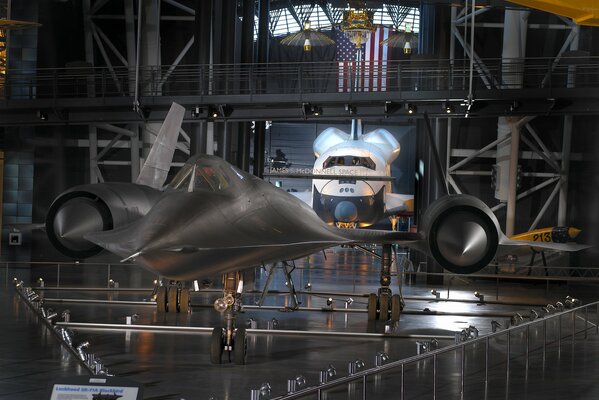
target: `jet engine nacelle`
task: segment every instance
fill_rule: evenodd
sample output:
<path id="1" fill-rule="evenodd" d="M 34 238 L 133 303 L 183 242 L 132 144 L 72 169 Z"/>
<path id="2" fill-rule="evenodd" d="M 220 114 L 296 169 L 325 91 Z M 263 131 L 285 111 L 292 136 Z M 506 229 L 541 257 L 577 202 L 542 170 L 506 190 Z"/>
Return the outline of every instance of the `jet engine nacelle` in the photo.
<path id="1" fill-rule="evenodd" d="M 429 252 L 440 265 L 451 272 L 462 274 L 474 273 L 486 266 L 495 257 L 501 232 L 497 219 L 493 213 L 481 200 L 469 195 L 451 195 L 439 199 L 428 207 L 422 219 L 420 226 L 421 231 L 426 233 L 426 240 Z"/>
<path id="2" fill-rule="evenodd" d="M 78 259 L 90 257 L 99 253 L 103 249 L 88 241 L 84 237 L 87 233 L 109 230 L 120 227 L 132 222 L 146 214 L 158 198 L 161 192 L 148 186 L 116 183 L 102 183 L 74 187 L 64 192 L 53 201 L 46 218 L 46 232 L 51 243 L 63 254 Z"/>

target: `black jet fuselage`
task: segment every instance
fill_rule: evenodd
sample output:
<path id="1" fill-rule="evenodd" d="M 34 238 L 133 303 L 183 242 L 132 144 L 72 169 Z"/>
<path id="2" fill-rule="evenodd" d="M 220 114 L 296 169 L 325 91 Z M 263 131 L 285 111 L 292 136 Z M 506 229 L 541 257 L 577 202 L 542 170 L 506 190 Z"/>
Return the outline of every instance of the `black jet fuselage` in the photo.
<path id="1" fill-rule="evenodd" d="M 339 234 L 338 230 L 327 226 L 306 204 L 271 184 L 239 170 L 216 157 L 203 155 L 190 160 L 144 217 L 119 229 L 87 235 L 87 239 L 124 258 L 129 258 L 164 276 L 178 280 L 191 279 L 287 259 L 291 260 L 337 244 L 349 243 L 348 239 Z"/>

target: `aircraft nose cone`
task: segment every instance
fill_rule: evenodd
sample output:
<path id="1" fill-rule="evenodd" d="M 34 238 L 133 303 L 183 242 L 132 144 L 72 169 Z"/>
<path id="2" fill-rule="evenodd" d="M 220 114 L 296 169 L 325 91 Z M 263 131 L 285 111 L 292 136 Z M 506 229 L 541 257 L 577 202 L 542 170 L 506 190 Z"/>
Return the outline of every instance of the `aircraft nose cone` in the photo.
<path id="1" fill-rule="evenodd" d="M 460 223 L 457 221 L 451 221 L 455 223 L 447 223 L 440 227 L 437 236 L 439 250 L 447 260 L 456 265 L 461 266 L 465 266 L 477 261 L 484 256 L 486 250 L 488 238 L 486 233 L 482 226 L 475 222 L 469 221 L 464 221 Z"/>
<path id="2" fill-rule="evenodd" d="M 358 211 L 356 205 L 349 201 L 342 201 L 335 207 L 335 217 L 337 221 L 344 222 L 353 222 L 357 220 L 358 215 Z"/>

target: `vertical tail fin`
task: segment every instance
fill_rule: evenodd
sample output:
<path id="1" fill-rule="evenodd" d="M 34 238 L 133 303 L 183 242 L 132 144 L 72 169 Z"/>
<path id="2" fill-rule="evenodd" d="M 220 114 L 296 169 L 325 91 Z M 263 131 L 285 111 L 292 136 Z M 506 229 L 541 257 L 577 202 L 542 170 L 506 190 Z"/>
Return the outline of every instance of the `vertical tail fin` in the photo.
<path id="1" fill-rule="evenodd" d="M 149 186 L 158 190 L 162 189 L 168 175 L 185 111 L 185 108 L 176 103 L 173 103 L 165 119 L 147 158 L 142 168 L 139 176 L 136 182 L 138 184 Z"/>

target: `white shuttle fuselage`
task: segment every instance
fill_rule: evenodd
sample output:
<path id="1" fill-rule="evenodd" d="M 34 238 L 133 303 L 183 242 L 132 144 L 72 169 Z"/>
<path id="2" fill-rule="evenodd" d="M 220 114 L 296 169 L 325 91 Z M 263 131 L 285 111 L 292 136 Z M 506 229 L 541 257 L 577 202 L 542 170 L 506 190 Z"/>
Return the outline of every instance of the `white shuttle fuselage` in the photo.
<path id="1" fill-rule="evenodd" d="M 354 126 L 352 136 L 336 128 L 327 128 L 316 139 L 313 146 L 316 157 L 313 175 L 329 175 L 326 179 L 313 179 L 312 196 L 312 207 L 325 222 L 342 227 L 365 227 L 370 226 L 387 216 L 410 212 L 413 210 L 413 195 L 392 194 L 391 164 L 400 154 L 400 144 L 390 132 L 384 129 L 377 129 L 363 135 Z M 329 176 L 336 176 L 332 180 Z"/>

